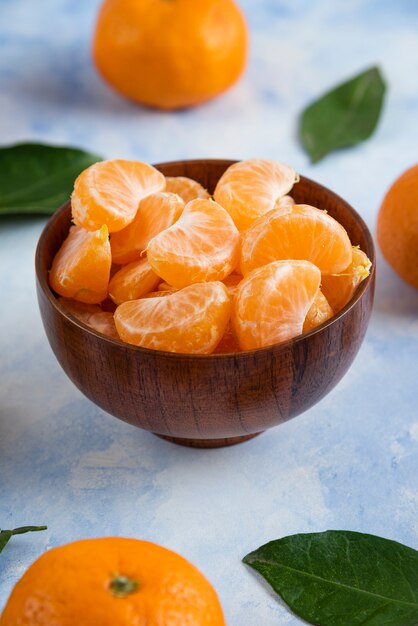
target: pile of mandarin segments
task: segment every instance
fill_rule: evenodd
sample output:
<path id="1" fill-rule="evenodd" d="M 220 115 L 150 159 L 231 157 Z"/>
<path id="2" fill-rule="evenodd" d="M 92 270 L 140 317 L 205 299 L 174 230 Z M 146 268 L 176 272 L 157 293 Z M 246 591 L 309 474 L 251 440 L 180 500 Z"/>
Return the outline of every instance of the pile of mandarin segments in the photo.
<path id="1" fill-rule="evenodd" d="M 49 275 L 50 284 L 66 311 L 88 326 L 109 337 L 141 347 L 172 352 L 202 354 L 241 352 L 280 343 L 317 327 L 341 310 L 352 297 L 359 283 L 369 274 L 370 262 L 365 253 L 353 246 L 345 229 L 325 211 L 305 204 L 297 205 L 289 194 L 299 177 L 291 167 L 275 161 L 251 159 L 230 165 L 218 182 L 213 197 L 196 181 L 183 177 L 167 177 L 150 165 L 138 161 L 113 160 L 96 163 L 87 169 L 76 179 L 71 200 L 73 225 L 54 259 Z"/>

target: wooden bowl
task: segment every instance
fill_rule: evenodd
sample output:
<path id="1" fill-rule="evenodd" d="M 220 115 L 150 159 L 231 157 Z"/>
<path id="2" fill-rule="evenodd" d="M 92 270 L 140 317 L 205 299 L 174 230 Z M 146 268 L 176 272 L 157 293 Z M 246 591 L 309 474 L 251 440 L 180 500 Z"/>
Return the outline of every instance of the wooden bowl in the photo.
<path id="1" fill-rule="evenodd" d="M 297 203 L 306 203 L 325 209 L 345 227 L 354 245 L 359 245 L 372 261 L 371 274 L 359 287 L 351 301 L 336 316 L 313 331 L 281 344 L 246 352 L 222 355 L 185 355 L 145 349 L 107 338 L 72 318 L 59 304 L 48 283 L 48 271 L 55 255 L 68 233 L 71 219 L 69 203 L 60 208 L 47 223 L 39 241 L 36 253 L 37 292 L 41 315 L 49 342 L 61 366 L 77 387 L 99 407 L 121 419 L 177 443 L 197 447 L 220 447 L 242 442 L 307 410 L 320 400 L 337 384 L 351 364 L 363 340 L 372 309 L 375 275 L 375 256 L 372 238 L 363 220 L 346 202 L 331 191 L 302 176 L 292 193 Z M 234 161 L 220 160 L 192 160 L 158 164 L 157 168 L 169 176 L 187 176 L 197 180 L 212 193 L 221 174 Z"/>

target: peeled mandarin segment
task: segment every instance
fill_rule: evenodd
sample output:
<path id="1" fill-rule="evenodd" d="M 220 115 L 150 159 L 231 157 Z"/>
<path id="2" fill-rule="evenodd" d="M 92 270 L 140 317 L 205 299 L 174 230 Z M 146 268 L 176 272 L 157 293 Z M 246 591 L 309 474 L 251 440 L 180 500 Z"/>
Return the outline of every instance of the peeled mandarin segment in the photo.
<path id="1" fill-rule="evenodd" d="M 112 312 L 103 311 L 100 307 L 94 304 L 88 304 L 62 297 L 61 296 L 58 300 L 65 310 L 84 323 L 101 333 L 113 338 L 119 338 L 117 334 Z"/>
<path id="2" fill-rule="evenodd" d="M 178 195 L 171 193 L 160 192 L 149 195 L 139 203 L 139 208 L 133 221 L 124 229 L 112 235 L 110 240 L 113 262 L 121 264 L 129 263 L 140 258 L 142 253 L 146 248 L 150 240 L 155 236 L 175 223 L 180 216 L 184 208 L 184 202 Z"/>
<path id="3" fill-rule="evenodd" d="M 112 301 L 110 297 L 108 297 L 103 301 L 101 302 L 100 307 L 102 311 L 110 312 L 113 314 L 116 308 L 116 304 Z"/>
<path id="4" fill-rule="evenodd" d="M 237 338 L 231 323 L 229 323 L 221 340 L 216 347 L 213 352 L 217 354 L 233 353 L 238 352 L 242 352 Z"/>
<path id="5" fill-rule="evenodd" d="M 324 276 L 322 278 L 322 290 L 336 314 L 342 309 L 352 298 L 357 287 L 370 273 L 371 263 L 366 254 L 357 247 L 353 247 L 352 258 L 351 264 L 342 273 Z"/>
<path id="6" fill-rule="evenodd" d="M 167 296 L 172 294 L 175 291 L 164 290 L 160 291 L 156 290 L 158 291 L 153 291 L 146 294 L 143 298 L 155 298 Z"/>
<path id="7" fill-rule="evenodd" d="M 233 326 L 242 350 L 256 349 L 286 341 L 302 333 L 305 318 L 318 292 L 321 279 L 320 270 L 310 262 L 299 260 L 276 261 L 252 271 L 240 284 L 234 297 L 232 319 Z"/>
<path id="8" fill-rule="evenodd" d="M 63 297 L 59 297 L 58 301 L 63 308 L 72 315 L 76 318 L 84 323 L 88 324 L 88 321 L 92 315 L 101 312 L 101 308 L 95 304 L 88 304 L 81 302 L 68 298 Z"/>
<path id="9" fill-rule="evenodd" d="M 273 209 L 277 200 L 289 192 L 299 179 L 294 169 L 287 165 L 274 161 L 258 159 L 252 159 L 235 163 L 227 169 L 218 182 L 214 194 L 215 201 L 225 208 L 231 216 L 240 231 L 248 228 L 260 216 Z"/>
<path id="10" fill-rule="evenodd" d="M 123 267 L 114 275 L 109 284 L 109 295 L 113 302 L 118 305 L 124 302 L 140 298 L 156 288 L 160 279 L 151 268 L 146 257 L 137 261 L 135 261 Z"/>
<path id="11" fill-rule="evenodd" d="M 285 195 L 277 200 L 275 204 L 274 208 L 292 207 L 296 204 L 295 203 L 294 199 L 289 195 Z"/>
<path id="12" fill-rule="evenodd" d="M 61 296 L 92 304 L 100 302 L 106 298 L 111 266 L 111 254 L 107 228 L 105 225 L 99 230 L 91 232 L 77 226 L 72 226 L 67 237 L 55 257 L 49 275 L 49 281 L 53 290 Z"/>
<path id="13" fill-rule="evenodd" d="M 164 281 L 158 285 L 158 291 L 168 291 L 166 292 L 176 291 L 175 287 Z"/>
<path id="14" fill-rule="evenodd" d="M 165 185 L 165 176 L 150 165 L 138 161 L 120 160 L 110 160 L 93 164 L 79 175 L 75 182 L 71 200 L 73 221 L 77 224 L 89 230 L 95 230 L 106 224 L 110 232 L 116 232 L 126 227 L 134 218 L 141 200 L 146 196 L 164 189 Z"/>
<path id="15" fill-rule="evenodd" d="M 187 177 L 180 177 L 166 177 L 166 191 L 177 194 L 181 197 L 184 202 L 187 203 L 194 199 L 200 198 L 201 199 L 207 199 L 211 196 L 206 189 L 201 184 L 194 180 Z"/>
<path id="16" fill-rule="evenodd" d="M 90 316 L 89 320 L 86 323 L 95 330 L 111 338 L 119 339 L 116 329 L 113 314 L 109 312 L 101 311 Z"/>
<path id="17" fill-rule="evenodd" d="M 334 312 L 324 294 L 319 290 L 305 318 L 303 326 L 303 332 L 307 332 L 315 328 L 334 316 Z"/>
<path id="18" fill-rule="evenodd" d="M 231 301 L 226 288 L 221 282 L 209 282 L 191 285 L 173 293 L 168 293 L 165 297 L 145 298 L 121 304 L 115 312 L 115 321 L 117 330 L 121 339 L 129 343 L 151 349 L 180 353 L 210 354 L 222 338 L 230 318 Z"/>
<path id="19" fill-rule="evenodd" d="M 223 280 L 236 266 L 239 259 L 239 233 L 227 212 L 215 202 L 210 200 L 196 199 L 187 204 L 180 218 L 175 224 L 152 239 L 147 247 L 147 254 L 149 262 L 154 271 L 165 281 L 177 288 L 181 288 L 196 282 Z"/>
<path id="20" fill-rule="evenodd" d="M 307 260 L 318 266 L 323 274 L 340 273 L 348 267 L 352 260 L 352 248 L 350 240 L 346 231 L 341 224 L 324 211 L 307 205 L 293 205 L 274 209 L 258 219 L 242 236 L 241 259 L 241 270 L 244 276 L 255 268 L 276 260 L 291 259 Z"/>
<path id="21" fill-rule="evenodd" d="M 240 282 L 243 280 L 243 276 L 240 274 L 233 273 L 224 278 L 222 282 L 224 283 L 228 290 L 231 296 L 234 295 Z"/>

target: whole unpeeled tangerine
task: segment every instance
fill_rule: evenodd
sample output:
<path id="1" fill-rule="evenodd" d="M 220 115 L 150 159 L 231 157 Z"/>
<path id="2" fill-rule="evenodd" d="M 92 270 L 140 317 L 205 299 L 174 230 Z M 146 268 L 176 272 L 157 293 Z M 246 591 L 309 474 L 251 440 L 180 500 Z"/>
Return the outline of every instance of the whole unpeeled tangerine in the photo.
<path id="1" fill-rule="evenodd" d="M 418 164 L 406 171 L 395 181 L 388 191 L 379 210 L 377 226 L 377 234 L 378 242 L 384 257 L 394 270 L 408 283 L 418 289 Z"/>
<path id="2" fill-rule="evenodd" d="M 224 91 L 236 81 L 244 69 L 247 53 L 247 27 L 243 16 L 234 0 L 104 0 L 99 13 L 93 41 L 93 57 L 99 72 L 120 93 L 143 104 L 164 109 L 174 109 L 196 105 L 214 97 Z"/>
<path id="3" fill-rule="evenodd" d="M 105 538 L 82 540 L 49 550 L 32 564 L 15 586 L 0 618 L 0 626 L 132 626 L 146 624 L 157 624 L 175 626 L 226 626 L 216 592 L 200 571 L 178 554 L 155 544 L 140 540 L 110 537 Z"/>

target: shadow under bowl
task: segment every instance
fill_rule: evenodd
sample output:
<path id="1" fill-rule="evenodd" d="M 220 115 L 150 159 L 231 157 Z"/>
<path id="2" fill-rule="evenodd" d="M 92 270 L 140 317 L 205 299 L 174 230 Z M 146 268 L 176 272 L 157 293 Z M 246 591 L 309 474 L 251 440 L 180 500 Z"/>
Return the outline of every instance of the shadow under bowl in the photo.
<path id="1" fill-rule="evenodd" d="M 40 237 L 36 253 L 36 269 L 38 301 L 45 330 L 54 354 L 70 379 L 95 404 L 116 417 L 179 444 L 197 447 L 220 447 L 242 442 L 307 410 L 324 397 L 340 380 L 352 363 L 364 338 L 372 308 L 375 277 L 375 254 L 372 238 L 366 224 L 351 206 L 333 192 L 302 176 L 291 192 L 296 202 L 310 204 L 326 210 L 346 228 L 353 245 L 359 245 L 372 262 L 371 275 L 361 283 L 351 301 L 333 318 L 316 329 L 287 342 L 256 350 L 234 354 L 190 355 L 162 352 L 134 346 L 110 339 L 77 321 L 61 307 L 48 282 L 48 271 L 55 255 L 67 235 L 71 222 L 70 202 L 63 206 L 50 218 Z M 198 181 L 212 193 L 221 174 L 234 162 L 223 160 L 191 160 L 159 164 L 155 166 L 167 176 L 188 176 Z"/>

